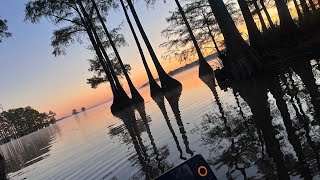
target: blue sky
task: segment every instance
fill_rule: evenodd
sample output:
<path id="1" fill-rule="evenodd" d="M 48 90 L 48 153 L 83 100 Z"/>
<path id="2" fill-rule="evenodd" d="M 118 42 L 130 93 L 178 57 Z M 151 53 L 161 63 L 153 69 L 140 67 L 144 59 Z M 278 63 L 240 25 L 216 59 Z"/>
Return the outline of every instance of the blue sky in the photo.
<path id="1" fill-rule="evenodd" d="M 44 19 L 38 24 L 34 24 L 24 21 L 24 6 L 27 1 L 15 0 L 2 0 L 0 8 L 0 18 L 8 20 L 9 31 L 14 35 L 10 38 L 4 40 L 0 45 L 0 103 L 6 109 L 28 106 L 31 106 L 41 111 L 46 111 L 51 110 L 55 111 L 61 116 L 69 113 L 74 108 L 87 107 L 106 100 L 111 97 L 108 85 L 103 85 L 96 89 L 92 89 L 86 83 L 86 79 L 92 76 L 92 73 L 88 72 L 89 65 L 87 61 L 94 54 L 86 49 L 88 43 L 80 44 L 74 44 L 68 50 L 66 56 L 55 57 L 51 54 L 52 50 L 50 43 L 54 26 Z M 157 47 L 166 40 L 159 34 L 166 26 L 165 19 L 168 15 L 168 11 L 176 8 L 172 1 L 169 3 L 159 3 L 153 8 L 147 8 L 144 2 L 140 2 L 135 5 L 139 16 L 152 43 L 159 57 L 164 50 Z M 124 21 L 123 32 L 129 46 L 120 49 L 121 56 L 124 61 L 132 65 L 132 76 L 135 83 L 139 87 L 142 81 L 146 81 L 146 79 L 138 51 L 133 40 L 121 9 L 112 12 L 108 18 L 108 27 L 115 27 Z M 163 62 L 165 68 L 170 66 L 170 62 Z M 167 71 L 172 70 L 167 68 Z"/>

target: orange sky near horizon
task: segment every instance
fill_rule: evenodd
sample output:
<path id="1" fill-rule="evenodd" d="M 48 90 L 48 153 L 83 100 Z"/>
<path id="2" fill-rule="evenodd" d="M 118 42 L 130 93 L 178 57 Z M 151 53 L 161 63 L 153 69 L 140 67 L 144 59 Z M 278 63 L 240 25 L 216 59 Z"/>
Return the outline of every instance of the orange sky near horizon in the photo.
<path id="1" fill-rule="evenodd" d="M 93 92 L 91 90 L 84 87 L 78 94 L 73 96 L 80 100 L 76 102 L 70 102 L 58 107 L 56 110 L 60 112 L 61 116 L 70 115 L 70 108 L 76 104 L 79 105 L 75 108 L 79 109 L 82 107 L 81 104 L 83 104 L 89 107 L 93 106 L 100 103 L 104 102 L 108 99 L 112 99 L 112 94 L 108 83 L 102 85 Z M 133 68 L 131 74 L 134 74 L 134 78 L 132 79 L 137 89 L 139 89 L 142 85 L 148 81 L 142 62 L 130 64 Z M 161 63 L 166 72 L 168 72 L 183 66 L 188 63 L 190 63 L 193 61 L 187 62 L 171 61 L 169 62 L 162 59 Z M 279 21 L 276 8 L 274 7 L 268 9 L 274 23 Z M 247 38 L 247 32 L 245 24 L 242 23 L 236 26 L 242 34 L 245 39 Z M 292 17 L 296 19 L 297 15 L 292 2 L 290 2 L 289 7 Z M 154 66 L 151 60 L 149 59 L 148 63 L 153 74 L 156 79 L 158 76 Z M 159 59 L 161 59 L 161 55 L 166 51 L 162 48 L 155 48 Z M 125 79 L 121 79 L 124 89 L 128 92 L 129 89 Z M 255 19 L 258 27 L 260 28 L 259 20 L 256 16 Z M 209 55 L 211 50 L 207 50 L 208 51 L 203 53 L 206 55 Z M 267 20 L 264 14 L 263 15 L 267 24 L 268 24 Z M 85 94 L 88 96 L 83 97 L 83 94 Z M 195 60 L 197 59 L 197 55 L 194 59 Z M 144 54 L 147 54 L 146 50 Z"/>
<path id="2" fill-rule="evenodd" d="M 24 2 L 16 1 L 6 1 L 7 7 L 0 7 L 3 16 L 8 19 L 9 28 L 13 36 L 0 45 L 1 62 L 0 73 L 5 73 L 0 76 L 2 84 L 0 103 L 6 109 L 30 106 L 42 112 L 47 112 L 51 110 L 57 113 L 57 119 L 71 114 L 72 109 L 80 110 L 81 106 L 88 108 L 106 101 L 112 98 L 112 94 L 108 83 L 102 84 L 96 89 L 91 89 L 90 85 L 86 84 L 86 79 L 92 76 L 92 73 L 88 72 L 88 62 L 85 60 L 91 58 L 94 53 L 86 49 L 84 45 L 74 45 L 68 49 L 67 55 L 55 58 L 51 55 L 52 47 L 50 47 L 50 42 L 52 31 L 55 27 L 50 22 L 44 21 L 37 25 L 21 22 L 24 16 Z M 156 8 L 146 8 L 143 1 L 138 1 L 135 5 L 142 8 L 137 8 L 138 14 L 144 26 L 145 30 L 162 65 L 166 73 L 193 61 L 181 62 L 174 60 L 165 60 L 160 57 L 167 50 L 163 48 L 157 46 L 167 40 L 165 37 L 161 37 L 161 32 L 167 25 L 164 19 L 169 16 L 167 12 L 176 8 L 174 1 L 169 1 L 165 4 L 158 3 Z M 124 21 L 124 27 L 122 32 L 128 42 L 128 46 L 119 49 L 123 62 L 131 65 L 132 69 L 130 73 L 133 82 L 137 89 L 148 81 L 142 61 L 135 44 L 131 32 Z M 107 18 L 112 20 L 108 22 L 108 26 L 116 27 L 125 19 L 121 11 L 115 11 Z M 137 29 L 136 29 L 150 68 L 155 78 L 158 76 L 149 54 Z M 276 7 L 268 8 L 274 22 L 278 20 Z M 245 24 L 242 23 L 237 26 L 245 40 L 247 35 Z M 297 16 L 292 2 L 290 2 L 289 7 L 294 18 Z M 213 49 L 205 49 L 203 55 L 208 55 L 214 52 Z M 123 86 L 127 92 L 128 86 L 124 78 L 122 80 Z M 257 17 L 255 17 L 258 27 L 260 27 Z M 15 53 L 16 48 L 20 50 L 19 53 Z M 154 20 L 155 15 L 158 20 Z M 211 43 L 209 46 L 214 47 Z M 197 56 L 192 59 L 196 60 Z"/>

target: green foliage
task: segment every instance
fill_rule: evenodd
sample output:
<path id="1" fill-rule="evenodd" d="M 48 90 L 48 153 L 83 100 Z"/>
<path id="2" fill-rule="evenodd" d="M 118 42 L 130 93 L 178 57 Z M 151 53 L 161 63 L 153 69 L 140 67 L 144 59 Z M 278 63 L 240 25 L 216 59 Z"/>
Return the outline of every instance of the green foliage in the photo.
<path id="1" fill-rule="evenodd" d="M 11 109 L 6 111 L 2 111 L 0 114 L 0 126 L 1 132 L 0 137 L 5 140 L 9 140 L 12 138 L 17 138 L 24 135 L 28 134 L 43 128 L 50 125 L 51 124 L 55 123 L 56 119 L 55 118 L 56 114 L 50 110 L 49 113 L 41 113 L 38 111 L 28 106 L 28 107 L 23 108 Z"/>
<path id="2" fill-rule="evenodd" d="M 0 19 L 0 43 L 1 43 L 3 39 L 11 36 L 12 35 L 11 33 L 7 31 L 8 30 L 7 21 L 7 20 Z"/>

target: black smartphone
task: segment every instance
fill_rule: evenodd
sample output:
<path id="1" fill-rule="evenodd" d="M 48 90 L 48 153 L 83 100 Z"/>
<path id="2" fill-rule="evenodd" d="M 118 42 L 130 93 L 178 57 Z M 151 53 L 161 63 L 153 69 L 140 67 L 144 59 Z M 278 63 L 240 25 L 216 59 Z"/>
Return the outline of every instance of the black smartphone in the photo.
<path id="1" fill-rule="evenodd" d="M 201 155 L 195 155 L 195 156 L 191 158 L 183 163 L 168 171 L 155 179 L 156 180 L 217 180 L 216 176 L 214 174 L 209 166 L 205 160 Z"/>

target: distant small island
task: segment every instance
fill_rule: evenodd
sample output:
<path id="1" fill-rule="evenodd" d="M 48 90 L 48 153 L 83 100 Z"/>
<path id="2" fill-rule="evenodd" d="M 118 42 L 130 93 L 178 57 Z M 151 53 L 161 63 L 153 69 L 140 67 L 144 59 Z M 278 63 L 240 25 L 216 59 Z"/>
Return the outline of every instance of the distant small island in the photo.
<path id="1" fill-rule="evenodd" d="M 198 66 L 198 60 L 197 60 L 193 62 L 185 65 L 186 66 L 183 66 L 171 71 L 168 73 L 170 76 L 174 76 L 174 75 L 178 74 L 187 70 L 195 67 Z M 213 61 L 216 57 L 217 59 L 217 54 L 215 53 L 213 54 L 212 54 L 206 57 L 206 59 L 208 62 Z M 149 85 L 149 82 L 147 82 L 141 86 L 140 89 L 145 87 Z M 158 82 L 160 81 L 158 77 L 157 79 L 154 79 Z"/>

